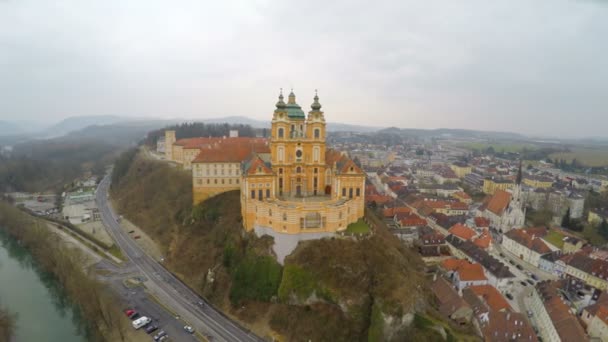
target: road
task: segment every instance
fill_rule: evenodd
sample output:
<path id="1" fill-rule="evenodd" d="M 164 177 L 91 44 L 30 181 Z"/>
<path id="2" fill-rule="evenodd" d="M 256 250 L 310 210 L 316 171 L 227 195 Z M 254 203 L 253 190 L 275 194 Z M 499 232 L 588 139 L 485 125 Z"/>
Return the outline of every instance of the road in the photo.
<path id="1" fill-rule="evenodd" d="M 100 212 L 102 221 L 108 231 L 126 256 L 149 280 L 146 284 L 147 288 L 162 302 L 182 318 L 187 321 L 197 330 L 207 336 L 213 341 L 263 341 L 263 339 L 248 331 L 210 305 L 206 300 L 199 296 L 167 270 L 158 262 L 143 251 L 135 241 L 122 229 L 117 221 L 117 217 L 108 201 L 108 191 L 110 183 L 110 177 L 106 176 L 99 185 L 96 194 L 96 199 Z"/>

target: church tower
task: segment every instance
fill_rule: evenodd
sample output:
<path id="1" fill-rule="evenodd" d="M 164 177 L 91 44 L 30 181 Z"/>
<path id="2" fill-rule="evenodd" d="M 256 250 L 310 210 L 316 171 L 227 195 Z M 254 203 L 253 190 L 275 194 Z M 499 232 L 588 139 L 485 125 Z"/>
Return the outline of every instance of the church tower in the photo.
<path id="1" fill-rule="evenodd" d="M 288 96 L 288 102 L 284 103 L 284 98 L 281 90 L 272 121 L 270 145 L 273 170 L 277 175 L 277 196 L 298 197 L 303 197 L 319 195 L 323 193 L 325 168 L 325 140 L 326 136 L 325 121 L 317 93 L 316 93 L 307 119 L 302 108 L 296 103 L 296 96 L 292 90 Z"/>

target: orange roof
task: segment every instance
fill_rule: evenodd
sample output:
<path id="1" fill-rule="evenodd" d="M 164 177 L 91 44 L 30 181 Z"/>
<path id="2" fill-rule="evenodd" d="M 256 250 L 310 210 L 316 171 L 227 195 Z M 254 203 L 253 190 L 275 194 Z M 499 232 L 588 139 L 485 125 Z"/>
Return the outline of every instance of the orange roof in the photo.
<path id="1" fill-rule="evenodd" d="M 468 194 L 463 191 L 460 191 L 455 193 L 454 192 L 453 196 L 458 197 L 464 199 L 471 199 L 471 198 Z"/>
<path id="2" fill-rule="evenodd" d="M 547 229 L 544 227 L 537 227 L 533 228 L 527 228 L 513 229 L 504 235 L 519 244 L 540 254 L 550 253 L 552 251 L 541 238 L 547 234 Z"/>
<path id="3" fill-rule="evenodd" d="M 486 232 L 483 233 L 483 234 L 473 241 L 474 244 L 483 249 L 485 249 L 489 248 L 491 243 L 492 243 L 492 239 L 490 235 Z"/>
<path id="4" fill-rule="evenodd" d="M 475 225 L 478 227 L 489 227 L 490 223 L 489 219 L 482 217 L 475 217 L 474 222 L 475 220 Z"/>
<path id="5" fill-rule="evenodd" d="M 461 265 L 461 267 L 456 271 L 459 275 L 460 280 L 465 281 L 487 280 L 487 279 L 484 273 L 483 268 L 480 264 L 475 263 L 475 264 L 466 263 L 466 264 Z"/>
<path id="6" fill-rule="evenodd" d="M 490 199 L 487 204 L 487 209 L 495 214 L 500 216 L 508 206 L 511 200 L 511 195 L 509 192 L 502 190 L 497 190 L 494 194 Z"/>
<path id="7" fill-rule="evenodd" d="M 506 310 L 512 310 L 509 304 L 507 301 L 500 293 L 496 288 L 491 285 L 477 285 L 468 287 L 478 296 L 483 298 L 490 308 L 497 311 Z"/>
<path id="8" fill-rule="evenodd" d="M 463 263 L 467 263 L 469 262 L 463 259 L 452 258 L 448 258 L 441 261 L 441 266 L 446 270 L 450 271 L 454 271 L 458 269 Z"/>
<path id="9" fill-rule="evenodd" d="M 460 223 L 458 223 L 454 225 L 447 231 L 451 234 L 463 240 L 469 240 L 475 236 L 476 236 L 476 232 L 467 226 Z"/>
<path id="10" fill-rule="evenodd" d="M 383 210 L 383 216 L 386 217 L 394 217 L 396 214 L 401 213 L 410 213 L 413 211 L 408 207 L 394 207 L 392 208 L 387 208 Z"/>
<path id="11" fill-rule="evenodd" d="M 381 195 L 373 194 L 375 195 L 366 195 L 365 197 L 365 201 L 368 203 L 374 201 L 378 204 L 384 204 L 394 200 L 393 198 L 389 196 Z"/>
<path id="12" fill-rule="evenodd" d="M 247 174 L 248 175 L 254 175 L 262 173 L 265 174 L 270 174 L 274 173 L 272 171 L 264 162 L 258 155 L 254 155 L 249 164 L 247 170 L 246 168 Z M 259 168 L 260 172 L 258 172 Z"/>
<path id="13" fill-rule="evenodd" d="M 604 324 L 607 324 L 608 326 L 608 307 L 604 305 L 601 305 L 598 309 L 596 313 L 596 316 L 604 322 Z"/>
<path id="14" fill-rule="evenodd" d="M 201 151 L 193 161 L 193 163 L 218 162 L 243 162 L 247 157 L 253 153 L 271 153 L 266 140 L 267 139 L 251 138 L 226 138 L 204 148 L 201 148 Z"/>

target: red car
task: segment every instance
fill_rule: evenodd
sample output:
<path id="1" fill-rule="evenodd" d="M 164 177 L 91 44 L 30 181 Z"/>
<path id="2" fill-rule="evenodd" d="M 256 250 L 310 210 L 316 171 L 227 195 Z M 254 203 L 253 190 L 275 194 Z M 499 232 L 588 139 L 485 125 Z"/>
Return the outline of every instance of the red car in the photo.
<path id="1" fill-rule="evenodd" d="M 134 311 L 136 310 L 130 309 L 128 309 L 124 311 L 125 315 L 128 317 L 129 317 L 136 312 Z"/>
<path id="2" fill-rule="evenodd" d="M 132 237 L 135 239 L 139 239 L 142 237 L 140 235 L 136 235 Z"/>

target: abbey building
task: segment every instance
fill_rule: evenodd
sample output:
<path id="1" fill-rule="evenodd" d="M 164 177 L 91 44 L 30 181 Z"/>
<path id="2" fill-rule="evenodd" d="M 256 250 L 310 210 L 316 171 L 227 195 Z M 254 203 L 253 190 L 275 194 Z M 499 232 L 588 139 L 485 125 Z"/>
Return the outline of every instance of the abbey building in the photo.
<path id="1" fill-rule="evenodd" d="M 349 224 L 355 222 L 364 215 L 364 196 L 365 174 L 346 154 L 326 148 L 326 123 L 317 94 L 307 116 L 297 103 L 295 94 L 291 91 L 286 104 L 281 93 L 273 114 L 270 139 L 229 137 L 223 138 L 200 138 L 176 140 L 174 131 L 167 131 L 165 136 L 166 158 L 179 163 L 186 169 L 192 169 L 194 203 L 198 203 L 210 197 L 226 191 L 239 189 L 244 228 L 249 231 L 258 228 L 269 228 L 277 232 L 292 234 L 311 232 L 333 232 L 345 230 Z"/>

